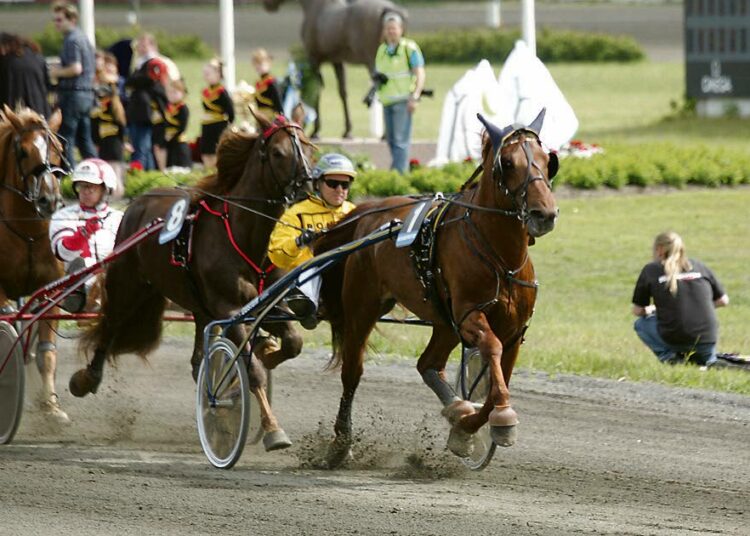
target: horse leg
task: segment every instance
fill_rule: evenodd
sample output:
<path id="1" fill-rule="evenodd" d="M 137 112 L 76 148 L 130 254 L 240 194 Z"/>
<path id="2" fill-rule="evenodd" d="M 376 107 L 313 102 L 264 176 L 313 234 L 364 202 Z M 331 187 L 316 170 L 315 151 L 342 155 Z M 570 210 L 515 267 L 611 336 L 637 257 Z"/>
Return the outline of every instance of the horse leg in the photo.
<path id="1" fill-rule="evenodd" d="M 299 355 L 302 349 L 303 339 L 295 329 L 291 322 L 278 322 L 272 323 L 267 326 L 269 332 L 273 335 L 280 338 L 281 342 L 280 347 L 273 338 L 267 338 L 255 347 L 253 351 L 256 356 L 263 364 L 266 369 L 271 370 L 275 368 L 284 361 L 294 358 Z"/>
<path id="2" fill-rule="evenodd" d="M 484 313 L 480 311 L 472 311 L 461 324 L 460 329 L 462 337 L 470 344 L 479 348 L 482 359 L 488 363 L 491 382 L 491 387 L 487 399 L 479 412 L 460 416 L 456 424 L 465 432 L 473 434 L 483 425 L 489 421 L 493 441 L 500 446 L 512 446 L 515 442 L 517 433 L 516 426 L 518 422 L 517 414 L 510 405 L 510 396 L 503 368 L 501 364 L 504 353 L 502 344 L 492 331 Z M 508 360 L 511 368 L 516 358 L 508 354 Z M 511 369 L 505 369 L 509 374 Z"/>
<path id="3" fill-rule="evenodd" d="M 345 124 L 345 130 L 342 136 L 343 138 L 347 139 L 351 138 L 351 124 L 348 106 L 347 92 L 345 70 L 343 62 L 338 62 L 333 64 L 336 76 L 339 93 L 343 105 Z"/>
<path id="4" fill-rule="evenodd" d="M 340 349 L 342 366 L 341 370 L 342 390 L 338 414 L 334 425 L 335 437 L 329 448 L 327 459 L 328 467 L 335 468 L 351 456 L 352 434 L 352 426 L 351 413 L 354 396 L 363 372 L 363 367 L 366 343 L 373 328 L 380 315 L 380 304 L 373 300 L 361 295 L 367 291 L 363 288 L 355 294 L 358 303 L 349 307 L 345 307 L 345 321 L 343 341 Z M 357 311 L 357 321 L 352 321 L 352 311 L 355 306 Z M 371 292 L 377 292 L 375 285 L 371 285 L 366 288 Z"/>
<path id="5" fill-rule="evenodd" d="M 320 124 L 320 101 L 322 90 L 323 83 L 319 65 L 312 65 L 311 67 L 316 78 L 319 84 L 319 91 L 317 91 L 314 104 L 314 108 L 316 115 L 314 122 L 314 128 L 310 138 L 314 140 L 319 138 Z"/>
<path id="6" fill-rule="evenodd" d="M 264 368 L 258 359 L 253 359 L 249 342 L 241 353 L 247 368 L 250 390 L 255 397 L 261 413 L 261 426 L 264 431 L 263 444 L 266 451 L 283 449 L 291 446 L 291 442 L 274 415 L 267 395 L 267 378 Z M 239 345 L 246 335 L 244 326 L 236 325 L 229 329 L 227 335 L 234 342 Z"/>
<path id="7" fill-rule="evenodd" d="M 42 380 L 42 408 L 45 414 L 61 424 L 67 424 L 71 422 L 68 416 L 60 407 L 58 394 L 55 389 L 56 366 L 57 360 L 55 327 L 57 327 L 57 321 L 43 321 L 39 323 L 38 340 L 36 351 L 36 364 Z"/>

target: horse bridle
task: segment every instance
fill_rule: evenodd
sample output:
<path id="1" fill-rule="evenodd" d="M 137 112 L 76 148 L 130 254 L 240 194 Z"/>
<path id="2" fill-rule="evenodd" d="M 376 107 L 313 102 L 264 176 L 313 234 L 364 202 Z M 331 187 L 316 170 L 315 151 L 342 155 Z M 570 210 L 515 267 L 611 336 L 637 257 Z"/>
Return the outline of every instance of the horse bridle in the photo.
<path id="1" fill-rule="evenodd" d="M 265 130 L 262 135 L 260 150 L 261 162 L 269 164 L 272 177 L 283 197 L 284 204 L 288 206 L 294 203 L 299 192 L 306 183 L 312 179 L 311 169 L 302 149 L 297 130 L 302 131 L 302 127 L 295 123 L 287 121 L 283 116 L 278 116 L 270 127 Z M 294 161 L 288 179 L 282 182 L 270 162 L 266 148 L 273 135 L 284 129 L 289 135 L 292 141 Z"/>
<path id="2" fill-rule="evenodd" d="M 552 177 L 546 177 L 544 171 L 534 158 L 527 135 L 533 135 L 533 141 L 540 143 L 536 132 L 524 129 L 518 129 L 509 134 L 497 150 L 493 162 L 493 176 L 498 175 L 497 184 L 498 188 L 512 201 L 514 209 L 507 214 L 515 216 L 521 221 L 526 222 L 529 216 L 527 204 L 527 192 L 531 184 L 536 181 L 543 181 L 551 191 L 552 187 Z M 516 189 L 510 190 L 504 179 L 501 152 L 505 148 L 516 143 L 520 143 L 527 160 L 526 176 L 524 180 Z M 532 174 L 534 169 L 538 171 L 537 175 Z M 518 202 L 519 196 L 522 201 Z"/>
<path id="3" fill-rule="evenodd" d="M 42 216 L 38 204 L 44 179 L 49 181 L 49 177 L 54 177 L 54 180 L 59 180 L 59 177 L 66 174 L 65 169 L 51 165 L 50 160 L 51 150 L 54 143 L 52 139 L 53 135 L 47 126 L 39 124 L 23 129 L 14 136 L 13 142 L 17 173 L 25 186 L 22 190 L 3 181 L 2 187 L 21 196 L 25 201 L 32 203 L 37 213 Z M 42 157 L 42 161 L 26 174 L 23 169 L 23 161 L 29 156 L 21 145 L 21 141 L 24 135 L 39 130 L 44 130 L 43 142 L 36 138 L 34 144 Z M 66 162 L 64 155 L 57 149 L 58 154 L 62 162 Z M 52 191 L 52 185 L 48 185 Z"/>

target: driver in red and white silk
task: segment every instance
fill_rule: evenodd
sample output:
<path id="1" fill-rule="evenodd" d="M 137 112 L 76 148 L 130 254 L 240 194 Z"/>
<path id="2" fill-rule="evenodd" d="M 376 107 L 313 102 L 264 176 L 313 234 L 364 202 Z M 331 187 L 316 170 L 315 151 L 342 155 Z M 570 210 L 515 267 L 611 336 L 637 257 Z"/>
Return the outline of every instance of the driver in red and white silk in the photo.
<path id="1" fill-rule="evenodd" d="M 121 211 L 114 209 L 108 205 L 107 199 L 117 185 L 117 177 L 112 167 L 106 162 L 96 157 L 79 162 L 72 175 L 73 189 L 78 198 L 78 203 L 63 208 L 54 213 L 51 219 L 49 231 L 53 253 L 65 264 L 66 272 L 72 271 L 93 265 L 111 253 L 113 249 L 117 230 L 123 215 Z M 91 278 L 87 283 L 87 287 L 94 283 Z"/>

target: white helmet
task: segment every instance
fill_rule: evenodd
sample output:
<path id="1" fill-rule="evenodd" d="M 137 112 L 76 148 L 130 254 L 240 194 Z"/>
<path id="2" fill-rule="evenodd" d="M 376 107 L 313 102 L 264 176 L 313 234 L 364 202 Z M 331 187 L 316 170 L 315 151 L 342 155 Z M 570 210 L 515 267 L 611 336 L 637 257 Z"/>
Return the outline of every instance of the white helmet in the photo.
<path id="1" fill-rule="evenodd" d="M 94 184 L 104 184 L 108 195 L 116 188 L 117 182 L 117 176 L 112 166 L 105 161 L 98 158 L 89 158 L 79 163 L 73 171 L 72 180 L 74 190 L 76 190 L 76 182 L 84 182 Z"/>

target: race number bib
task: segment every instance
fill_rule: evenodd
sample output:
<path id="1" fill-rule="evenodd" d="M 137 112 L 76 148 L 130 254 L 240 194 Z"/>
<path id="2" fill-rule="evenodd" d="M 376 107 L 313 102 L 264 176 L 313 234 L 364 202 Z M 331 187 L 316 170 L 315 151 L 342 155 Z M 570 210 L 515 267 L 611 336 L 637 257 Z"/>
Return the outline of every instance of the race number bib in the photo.
<path id="1" fill-rule="evenodd" d="M 158 242 L 162 245 L 174 239 L 180 232 L 188 213 L 189 202 L 188 198 L 184 197 L 177 200 L 170 208 L 165 218 L 165 224 L 159 235 Z"/>

